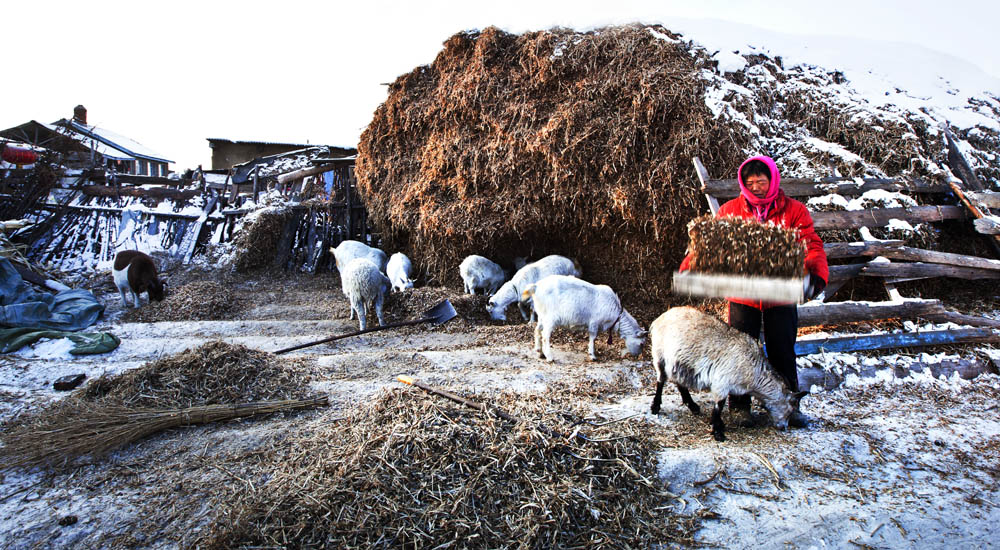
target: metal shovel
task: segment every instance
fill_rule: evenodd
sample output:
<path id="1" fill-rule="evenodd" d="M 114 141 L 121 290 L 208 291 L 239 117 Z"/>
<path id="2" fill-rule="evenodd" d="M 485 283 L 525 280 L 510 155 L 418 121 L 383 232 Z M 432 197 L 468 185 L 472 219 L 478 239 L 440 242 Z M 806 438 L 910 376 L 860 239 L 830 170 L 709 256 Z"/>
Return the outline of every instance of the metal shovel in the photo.
<path id="1" fill-rule="evenodd" d="M 340 335 L 275 351 L 274 354 L 281 354 L 324 343 L 372 332 L 416 324 L 431 322 L 438 325 L 442 324 L 457 316 L 457 312 L 452 305 L 449 300 L 445 300 L 432 308 L 424 312 L 421 318 L 413 320 L 397 322 Z"/>

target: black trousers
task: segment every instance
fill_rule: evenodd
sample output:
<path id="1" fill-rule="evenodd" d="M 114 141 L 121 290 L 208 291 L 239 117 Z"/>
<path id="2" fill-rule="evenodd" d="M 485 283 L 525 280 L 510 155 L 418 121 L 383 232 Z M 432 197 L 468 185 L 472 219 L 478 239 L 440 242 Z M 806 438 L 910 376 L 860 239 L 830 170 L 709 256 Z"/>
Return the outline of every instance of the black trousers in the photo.
<path id="1" fill-rule="evenodd" d="M 775 371 L 784 378 L 791 392 L 799 391 L 796 367 L 796 357 L 794 348 L 797 334 L 797 307 L 793 305 L 772 307 L 764 310 L 741 304 L 729 302 L 729 325 L 758 339 L 763 324 L 766 355 Z M 730 396 L 730 409 L 750 409 L 750 396 Z"/>

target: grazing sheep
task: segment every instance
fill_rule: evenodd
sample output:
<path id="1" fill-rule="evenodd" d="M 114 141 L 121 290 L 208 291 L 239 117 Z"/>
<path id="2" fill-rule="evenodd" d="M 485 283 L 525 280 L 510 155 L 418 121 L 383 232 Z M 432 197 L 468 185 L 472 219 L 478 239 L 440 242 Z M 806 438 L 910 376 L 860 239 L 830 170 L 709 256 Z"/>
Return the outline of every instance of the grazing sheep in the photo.
<path id="1" fill-rule="evenodd" d="M 470 255 L 465 258 L 459 266 L 460 274 L 464 283 L 464 291 L 469 294 L 476 294 L 476 290 L 482 289 L 485 295 L 489 296 L 494 294 L 506 278 L 504 271 L 498 264 L 482 256 Z"/>
<path id="2" fill-rule="evenodd" d="M 589 335 L 588 353 L 591 360 L 596 360 L 595 339 L 600 331 L 611 331 L 617 326 L 620 335 L 625 341 L 627 352 L 635 357 L 641 353 L 647 334 L 624 308 L 615 292 L 608 285 L 595 285 L 572 276 L 560 275 L 551 275 L 534 284 L 529 285 L 522 294 L 523 299 L 532 298 L 538 321 L 535 330 L 535 350 L 548 361 L 552 361 L 551 335 L 556 326 L 586 327 Z"/>
<path id="3" fill-rule="evenodd" d="M 366 258 L 372 261 L 384 275 L 386 271 L 387 259 L 386 253 L 377 248 L 371 247 L 358 241 L 350 240 L 344 240 L 335 248 L 330 247 L 330 251 L 334 254 L 338 270 L 342 272 L 345 267 L 355 258 Z"/>
<path id="4" fill-rule="evenodd" d="M 112 273 L 115 284 L 119 290 L 124 307 L 129 307 L 129 296 L 134 303 L 135 309 L 140 307 L 139 295 L 143 292 L 147 292 L 149 301 L 162 301 L 165 296 L 166 281 L 158 278 L 157 270 L 154 262 L 148 255 L 142 252 L 133 250 L 119 251 L 115 257 Z"/>
<path id="5" fill-rule="evenodd" d="M 650 409 L 652 414 L 659 414 L 663 386 L 667 378 L 675 383 L 681 395 L 682 401 L 694 415 L 700 414 L 700 408 L 692 399 L 688 390 L 709 390 L 715 405 L 712 416 L 712 434 L 717 441 L 725 441 L 724 425 L 720 417 L 728 395 L 754 395 L 763 401 L 776 427 L 786 429 L 789 416 L 808 392 L 791 393 L 782 377 L 773 370 L 758 341 L 714 317 L 690 307 L 677 307 L 669 310 L 657 318 L 650 327 L 653 364 L 658 373 L 656 392 Z"/>
<path id="6" fill-rule="evenodd" d="M 391 288 L 391 284 L 388 278 L 382 274 L 377 265 L 367 258 L 355 258 L 349 262 L 342 271 L 342 289 L 351 303 L 351 320 L 355 312 L 357 313 L 361 330 L 365 330 L 367 326 L 367 309 L 370 305 L 374 305 L 379 325 L 384 325 L 383 306 L 385 296 Z"/>
<path id="7" fill-rule="evenodd" d="M 412 265 L 410 259 L 403 253 L 397 252 L 392 255 L 389 260 L 386 267 L 386 273 L 392 284 L 392 291 L 401 291 L 409 288 L 413 288 L 414 284 L 411 278 L 412 270 Z"/>
<path id="8" fill-rule="evenodd" d="M 506 320 L 506 308 L 516 301 L 524 320 L 529 320 L 530 300 L 521 300 L 522 293 L 529 285 L 537 282 L 549 275 L 566 275 L 579 277 L 583 274 L 579 265 L 571 259 L 557 255 L 549 255 L 535 262 L 530 263 L 518 270 L 510 280 L 503 284 L 497 292 L 492 296 L 487 304 L 487 310 L 493 320 Z M 530 313 L 530 320 L 536 319 L 533 309 Z"/>

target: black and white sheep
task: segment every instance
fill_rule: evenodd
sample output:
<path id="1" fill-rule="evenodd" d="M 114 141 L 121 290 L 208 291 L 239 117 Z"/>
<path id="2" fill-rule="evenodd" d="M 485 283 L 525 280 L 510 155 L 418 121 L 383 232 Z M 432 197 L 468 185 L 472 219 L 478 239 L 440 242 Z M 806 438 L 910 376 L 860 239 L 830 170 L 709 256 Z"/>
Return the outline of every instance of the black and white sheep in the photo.
<path id="1" fill-rule="evenodd" d="M 386 294 L 390 291 L 391 285 L 390 281 L 379 269 L 377 265 L 367 258 L 355 258 L 348 263 L 341 272 L 342 288 L 350 303 L 351 309 L 351 320 L 356 312 L 358 316 L 361 331 L 367 329 L 367 308 L 373 304 L 380 327 L 384 324 L 383 305 Z"/>
<path id="2" fill-rule="evenodd" d="M 589 339 L 588 352 L 591 360 L 596 360 L 595 340 L 599 332 L 617 330 L 625 342 L 627 352 L 635 357 L 641 353 L 647 334 L 636 321 L 623 307 L 617 294 L 608 285 L 595 285 L 572 276 L 560 275 L 549 275 L 537 283 L 529 285 L 522 294 L 522 299 L 532 299 L 538 321 L 535 330 L 535 349 L 540 356 L 552 362 L 551 334 L 556 327 L 582 327 L 588 331 Z"/>
<path id="3" fill-rule="evenodd" d="M 155 264 L 150 256 L 142 252 L 134 250 L 119 251 L 115 257 L 112 273 L 114 282 L 121 295 L 123 306 L 129 307 L 129 297 L 133 301 L 135 309 L 140 307 L 139 294 L 146 292 L 150 301 L 162 301 L 165 297 L 166 281 L 159 278 Z"/>
<path id="4" fill-rule="evenodd" d="M 750 394 L 762 400 L 777 428 L 787 428 L 789 415 L 797 408 L 799 402 L 808 392 L 792 393 L 781 376 L 774 371 L 766 357 L 759 341 L 711 316 L 691 307 L 674 307 L 658 317 L 650 326 L 653 365 L 658 375 L 655 395 L 650 410 L 655 416 L 660 410 L 663 385 L 668 379 L 677 386 L 684 404 L 695 414 L 700 414 L 700 408 L 691 398 L 689 390 L 708 390 L 715 404 L 712 416 L 712 434 L 717 441 L 725 441 L 721 414 L 728 396 Z"/>
<path id="5" fill-rule="evenodd" d="M 400 252 L 395 252 L 389 259 L 386 268 L 386 273 L 391 282 L 393 292 L 415 287 L 412 278 L 412 264 L 409 258 L 404 254 Z"/>
<path id="6" fill-rule="evenodd" d="M 564 275 L 579 277 L 583 274 L 579 265 L 574 261 L 563 256 L 555 255 L 550 255 L 526 265 L 517 271 L 510 280 L 503 284 L 489 300 L 486 307 L 492 319 L 497 320 L 506 320 L 506 309 L 511 304 L 517 302 L 522 316 L 525 320 L 529 320 L 530 300 L 522 300 L 522 292 L 530 285 L 536 283 L 545 277 L 551 275 Z M 535 316 L 534 311 L 530 310 L 530 319 L 534 320 Z"/>
<path id="7" fill-rule="evenodd" d="M 464 291 L 469 294 L 476 294 L 477 290 L 482 289 L 485 295 L 489 296 L 493 295 L 506 279 L 505 273 L 501 266 L 485 257 L 477 255 L 468 255 L 461 263 L 459 267 L 460 275 L 464 284 Z"/>

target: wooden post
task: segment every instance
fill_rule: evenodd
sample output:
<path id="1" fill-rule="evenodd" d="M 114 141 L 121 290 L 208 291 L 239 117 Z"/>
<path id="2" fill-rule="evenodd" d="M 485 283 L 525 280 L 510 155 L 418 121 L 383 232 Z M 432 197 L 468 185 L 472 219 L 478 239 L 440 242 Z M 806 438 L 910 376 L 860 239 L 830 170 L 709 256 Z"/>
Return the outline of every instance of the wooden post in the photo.
<path id="1" fill-rule="evenodd" d="M 255 169 L 253 176 L 253 196 L 254 204 L 257 204 L 259 200 L 259 180 L 257 171 Z"/>
<path id="2" fill-rule="evenodd" d="M 972 203 L 965 193 L 962 184 L 971 191 L 983 191 L 984 188 L 965 158 L 957 146 L 954 136 L 949 129 L 945 127 L 945 133 L 948 149 L 948 164 L 959 179 L 957 181 L 949 178 L 947 183 L 963 205 L 971 212 L 976 219 L 984 218 L 991 214 L 987 209 L 985 213 Z M 994 252 L 1000 255 L 1000 235 L 991 235 Z"/>
<path id="3" fill-rule="evenodd" d="M 720 207 L 718 200 L 708 191 L 708 183 L 710 179 L 708 172 L 698 157 L 693 157 L 693 163 L 702 187 L 702 192 L 704 193 L 710 209 L 713 215 L 716 215 Z"/>

